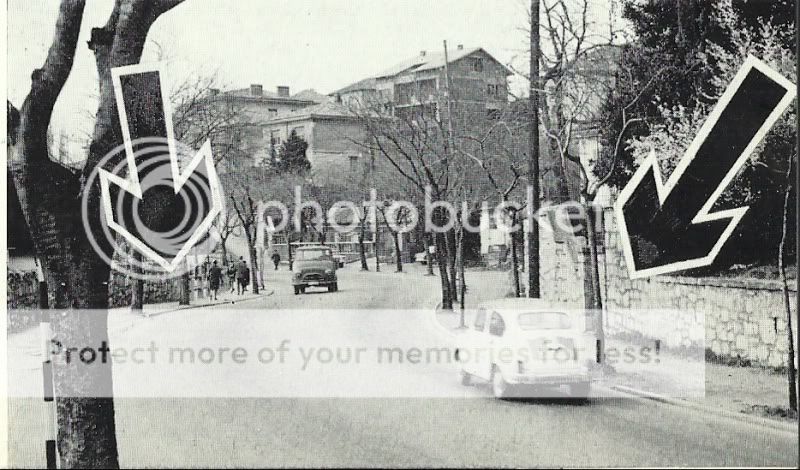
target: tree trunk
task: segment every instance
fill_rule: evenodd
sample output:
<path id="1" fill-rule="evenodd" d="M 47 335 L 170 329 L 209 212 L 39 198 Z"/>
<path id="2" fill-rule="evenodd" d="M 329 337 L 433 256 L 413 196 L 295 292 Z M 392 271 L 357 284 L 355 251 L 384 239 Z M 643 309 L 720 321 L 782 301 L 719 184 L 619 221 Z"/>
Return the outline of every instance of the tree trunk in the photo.
<path id="1" fill-rule="evenodd" d="M 363 221 L 361 226 L 358 238 L 359 249 L 360 257 L 361 271 L 369 271 L 366 257 L 366 253 L 364 241 L 365 235 L 365 229 Z"/>
<path id="2" fill-rule="evenodd" d="M 460 279 L 460 290 L 459 294 L 460 308 L 461 315 L 460 316 L 460 327 L 466 327 L 465 318 L 465 298 L 466 286 L 464 260 L 464 231 L 463 224 L 461 224 L 458 231 L 459 235 L 457 239 L 457 251 L 458 261 L 457 266 Z"/>
<path id="3" fill-rule="evenodd" d="M 190 273 L 186 272 L 181 275 L 180 292 L 179 305 L 189 305 L 190 303 L 191 282 L 190 281 Z"/>
<path id="4" fill-rule="evenodd" d="M 791 178 L 792 170 L 790 161 L 790 167 L 787 173 L 787 187 L 785 191 L 782 219 L 782 234 L 778 251 L 778 266 L 782 284 L 782 289 L 787 327 L 787 374 L 788 388 L 789 408 L 796 412 L 798 408 L 798 398 L 797 377 L 795 363 L 795 354 L 794 341 L 792 327 L 792 314 L 790 302 L 789 286 L 787 278 L 784 260 L 785 248 L 788 226 L 788 217 L 789 203 L 791 192 Z"/>
<path id="5" fill-rule="evenodd" d="M 427 233 L 423 235 L 425 247 L 426 265 L 427 271 L 426 275 L 430 276 L 434 276 L 433 265 L 433 257 L 431 254 L 430 249 L 433 245 L 431 238 L 431 234 Z"/>
<path id="6" fill-rule="evenodd" d="M 131 310 L 135 313 L 141 314 L 143 312 L 144 296 L 144 281 L 141 279 L 133 279 L 131 301 Z M 135 271 L 141 273 L 142 271 L 140 264 L 143 258 L 140 252 L 134 249 L 132 255 L 134 262 L 136 264 Z"/>
<path id="7" fill-rule="evenodd" d="M 376 272 L 380 272 L 380 252 L 379 254 L 380 243 L 379 230 L 376 223 L 374 234 L 374 242 L 375 260 L 375 264 Z"/>
<path id="8" fill-rule="evenodd" d="M 519 268 L 518 249 L 517 251 L 518 232 L 516 231 L 510 233 L 511 247 L 512 271 L 513 286 L 515 297 L 520 298 L 520 285 Z M 512 218 L 512 228 L 516 223 L 516 214 L 514 214 Z"/>
<path id="9" fill-rule="evenodd" d="M 444 235 L 446 247 L 447 259 L 449 274 L 448 280 L 449 279 L 451 295 L 453 302 L 458 301 L 458 295 L 456 261 L 455 230 L 451 229 L 446 233 Z"/>
<path id="10" fill-rule="evenodd" d="M 401 255 L 402 257 L 400 246 L 399 238 L 400 234 L 393 231 L 392 234 L 394 245 L 395 250 L 396 272 L 403 272 L 403 265 Z"/>
<path id="11" fill-rule="evenodd" d="M 438 233 L 433 235 L 436 242 L 436 249 L 437 263 L 439 267 L 441 285 L 442 287 L 442 308 L 448 310 L 453 310 L 453 304 L 452 291 L 451 289 L 447 269 L 447 262 L 445 252 L 445 246 L 444 234 Z"/>
<path id="12" fill-rule="evenodd" d="M 222 261 L 222 265 L 227 267 L 229 265 L 228 261 L 227 246 L 226 248 L 227 237 L 220 240 L 221 252 L 223 260 Z"/>
<path id="13" fill-rule="evenodd" d="M 46 137 L 54 105 L 71 71 L 85 4 L 84 0 L 62 0 L 55 28 L 55 34 L 43 66 L 32 73 L 30 91 L 18 113 L 8 102 L 8 163 L 26 220 L 49 287 L 54 290 L 54 306 L 63 312 L 52 317 L 53 339 L 64 348 L 109 349 L 107 324 L 109 265 L 105 260 L 113 255 L 113 248 L 103 232 L 99 181 L 92 178 L 98 164 L 108 153 L 122 142 L 111 77 L 110 68 L 138 63 L 149 28 L 159 16 L 177 4 L 179 0 L 146 1 L 142 0 L 117 0 L 105 27 L 92 29 L 89 47 L 94 51 L 99 81 L 100 100 L 88 157 L 81 174 L 77 174 L 50 160 Z M 57 441 L 61 468 L 115 468 L 119 466 L 115 431 L 112 370 L 110 361 L 97 360 L 89 364 L 66 360 L 65 356 L 54 354 L 53 375 L 58 428 Z M 100 244 L 96 252 L 80 222 L 84 216 L 92 236 Z"/>
<path id="14" fill-rule="evenodd" d="M 259 266 L 257 256 L 257 252 L 256 247 L 252 244 L 248 242 L 249 248 L 249 253 L 251 269 L 252 294 L 259 294 Z"/>

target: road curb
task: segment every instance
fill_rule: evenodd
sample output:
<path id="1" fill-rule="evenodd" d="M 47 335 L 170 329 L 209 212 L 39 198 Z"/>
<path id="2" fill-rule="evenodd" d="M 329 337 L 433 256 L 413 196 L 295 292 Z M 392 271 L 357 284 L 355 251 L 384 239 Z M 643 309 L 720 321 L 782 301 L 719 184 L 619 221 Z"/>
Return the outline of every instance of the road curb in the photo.
<path id="1" fill-rule="evenodd" d="M 785 422 L 773 419 L 760 417 L 732 411 L 717 409 L 691 402 L 691 401 L 678 398 L 670 397 L 621 385 L 609 385 L 608 388 L 621 393 L 662 403 L 680 407 L 694 409 L 705 413 L 723 416 L 739 421 L 762 426 L 782 431 L 793 432 L 798 432 L 798 426 L 797 422 Z"/>
<path id="2" fill-rule="evenodd" d="M 159 316 L 165 314 L 180 311 L 199 308 L 230 304 L 234 304 L 238 302 L 244 302 L 258 299 L 270 296 L 274 294 L 275 290 L 270 290 L 270 291 L 246 298 L 234 300 L 228 300 L 212 302 L 207 302 L 198 304 L 182 305 L 146 314 L 134 313 L 132 311 L 128 310 L 132 317 L 145 319 Z M 134 325 L 127 325 L 122 328 L 116 328 L 115 330 L 124 330 Z"/>

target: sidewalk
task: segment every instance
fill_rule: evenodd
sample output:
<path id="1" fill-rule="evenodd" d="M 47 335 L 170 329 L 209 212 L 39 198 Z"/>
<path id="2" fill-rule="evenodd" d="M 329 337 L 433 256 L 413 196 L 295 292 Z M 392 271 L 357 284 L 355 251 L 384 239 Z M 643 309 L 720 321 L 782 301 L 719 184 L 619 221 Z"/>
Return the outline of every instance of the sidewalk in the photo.
<path id="1" fill-rule="evenodd" d="M 227 292 L 219 292 L 217 300 L 212 300 L 208 297 L 195 298 L 193 294 L 188 305 L 181 305 L 177 302 L 168 302 L 144 305 L 142 314 L 133 312 L 130 307 L 122 307 L 109 309 L 108 324 L 109 333 L 123 331 L 134 325 L 138 319 L 153 317 L 168 313 L 182 310 L 206 307 L 250 300 L 270 295 L 274 292 L 270 288 L 256 295 L 249 291 L 243 295 Z"/>
<path id="2" fill-rule="evenodd" d="M 664 395 L 673 399 L 676 404 L 701 407 L 710 411 L 725 413 L 739 413 L 796 424 L 797 416 L 788 410 L 788 382 L 785 374 L 779 374 L 769 370 L 753 367 L 744 367 L 716 364 L 703 361 L 704 377 L 704 396 L 671 396 L 666 393 L 643 393 L 657 399 L 657 395 Z M 615 364 L 616 373 L 609 377 L 617 385 L 628 388 L 633 392 L 668 390 L 686 379 L 685 374 L 668 374 L 658 375 L 650 373 L 642 376 L 620 364 Z M 661 360 L 669 360 L 669 354 L 662 354 Z"/>
<path id="3" fill-rule="evenodd" d="M 177 302 L 168 302 L 153 304 L 145 304 L 143 308 L 144 314 L 135 313 L 131 311 L 130 307 L 121 307 L 109 309 L 108 314 L 108 327 L 109 336 L 117 335 L 150 318 L 169 313 L 185 310 L 252 300 L 271 295 L 275 292 L 271 289 L 266 289 L 263 293 L 255 295 L 250 292 L 243 295 L 232 294 L 227 292 L 219 294 L 218 300 L 214 301 L 207 298 L 191 299 L 190 305 L 181 305 Z M 24 369 L 32 369 L 41 367 L 42 349 L 42 342 L 40 330 L 37 323 L 36 326 L 8 335 L 8 357 L 15 358 L 17 368 Z"/>

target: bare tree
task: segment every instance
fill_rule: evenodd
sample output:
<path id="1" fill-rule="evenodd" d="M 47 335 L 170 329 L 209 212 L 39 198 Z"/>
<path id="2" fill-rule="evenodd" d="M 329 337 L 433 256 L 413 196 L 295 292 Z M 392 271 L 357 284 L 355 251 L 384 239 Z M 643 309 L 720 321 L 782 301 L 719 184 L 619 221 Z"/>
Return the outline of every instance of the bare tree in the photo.
<path id="1" fill-rule="evenodd" d="M 777 264 L 782 285 L 782 289 L 787 325 L 787 372 L 789 404 L 789 409 L 797 413 L 798 407 L 797 373 L 795 363 L 795 357 L 794 340 L 792 328 L 792 311 L 790 301 L 789 284 L 787 278 L 785 263 L 785 247 L 787 239 L 787 234 L 789 222 L 789 206 L 792 193 L 792 189 L 794 162 L 796 158 L 796 153 L 790 159 L 786 175 L 786 187 L 784 195 L 782 218 L 782 235 L 779 243 Z"/>
<path id="2" fill-rule="evenodd" d="M 100 98 L 88 159 L 80 172 L 73 171 L 51 160 L 47 147 L 47 132 L 55 103 L 72 68 L 85 5 L 84 0 L 63 0 L 60 4 L 54 37 L 43 66 L 32 73 L 31 90 L 18 111 L 8 102 L 9 165 L 25 217 L 49 285 L 54 291 L 55 307 L 71 313 L 53 318 L 54 337 L 62 344 L 81 345 L 108 345 L 107 321 L 109 266 L 91 245 L 81 223 L 81 195 L 87 193 L 86 213 L 96 239 L 103 240 L 101 224 L 100 191 L 99 184 L 85 184 L 103 157 L 122 142 L 110 73 L 111 68 L 139 62 L 147 32 L 158 17 L 178 4 L 181 0 L 117 0 L 105 26 L 93 29 L 89 46 L 94 53 L 99 80 Z M 111 364 L 95 364 L 92 368 L 75 365 L 58 365 L 53 369 L 58 419 L 58 448 L 62 467 L 97 467 L 114 468 L 119 466 L 115 433 Z M 110 243 L 100 247 L 111 254 Z"/>
<path id="3" fill-rule="evenodd" d="M 227 242 L 231 235 L 233 235 L 241 226 L 241 222 L 237 214 L 227 210 L 222 218 L 221 216 L 217 221 L 217 228 L 220 239 L 220 245 L 223 261 L 223 265 L 227 267 L 228 263 Z"/>
<path id="4" fill-rule="evenodd" d="M 358 143 L 368 150 L 380 156 L 380 161 L 385 163 L 387 171 L 392 171 L 397 174 L 421 195 L 426 195 L 433 201 L 447 201 L 449 196 L 450 168 L 450 142 L 444 122 L 437 116 L 438 112 L 436 107 L 423 105 L 408 109 L 404 112 L 397 111 L 393 117 L 385 114 L 384 103 L 377 100 L 365 100 L 357 106 L 353 106 L 352 112 L 359 117 L 366 131 L 366 140 Z M 449 275 L 448 265 L 452 271 L 453 248 L 447 234 L 437 233 L 433 234 L 442 285 L 442 309 L 452 309 L 455 295 L 455 287 Z M 447 223 L 447 216 L 444 211 L 437 208 L 433 214 L 433 222 L 441 227 Z M 375 172 L 385 170 L 377 167 Z"/>
<path id="5" fill-rule="evenodd" d="M 260 281 L 258 273 L 259 271 L 258 256 L 256 243 L 257 239 L 257 231 L 259 227 L 259 212 L 258 198 L 255 194 L 256 189 L 250 185 L 254 182 L 242 182 L 240 187 L 228 186 L 235 188 L 230 191 L 230 200 L 242 231 L 244 233 L 247 244 L 250 261 L 250 270 L 253 293 L 258 294 Z"/>
<path id="6" fill-rule="evenodd" d="M 519 231 L 518 214 L 526 206 L 518 190 L 525 164 L 523 158 L 524 152 L 527 112 L 515 103 L 511 103 L 497 115 L 495 121 L 483 132 L 479 134 L 466 133 L 458 136 L 461 144 L 456 147 L 459 153 L 467 157 L 469 162 L 478 168 L 480 173 L 488 184 L 479 189 L 480 200 L 491 200 L 497 198 L 503 205 L 505 216 L 510 218 L 512 263 L 512 278 L 513 288 L 516 298 L 520 296 L 519 261 L 515 234 Z"/>

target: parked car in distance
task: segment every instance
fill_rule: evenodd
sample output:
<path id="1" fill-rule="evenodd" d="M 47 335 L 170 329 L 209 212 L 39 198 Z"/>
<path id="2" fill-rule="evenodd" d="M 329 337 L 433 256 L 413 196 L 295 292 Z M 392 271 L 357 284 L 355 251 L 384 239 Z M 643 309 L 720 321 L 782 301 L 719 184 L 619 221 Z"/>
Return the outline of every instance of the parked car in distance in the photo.
<path id="1" fill-rule="evenodd" d="M 427 254 L 424 252 L 420 252 L 415 255 L 415 262 L 423 264 L 427 264 Z"/>
<path id="2" fill-rule="evenodd" d="M 333 258 L 332 249 L 328 247 L 320 245 L 306 246 L 299 248 L 295 251 L 292 269 L 292 281 L 295 295 L 305 293 L 306 288 L 311 287 L 327 287 L 329 292 L 333 292 L 338 291 L 338 282 L 336 273 L 337 267 L 337 261 Z"/>
<path id="3" fill-rule="evenodd" d="M 494 396 L 498 398 L 513 396 L 542 396 L 541 392 L 549 390 L 582 399 L 589 395 L 592 381 L 591 366 L 594 359 L 594 336 L 585 332 L 581 313 L 540 299 L 515 298 L 503 299 L 481 305 L 474 313 L 474 323 L 462 334 L 456 351 L 462 384 L 467 385 L 476 377 L 490 382 Z M 478 354 L 481 348 L 489 353 Z"/>

